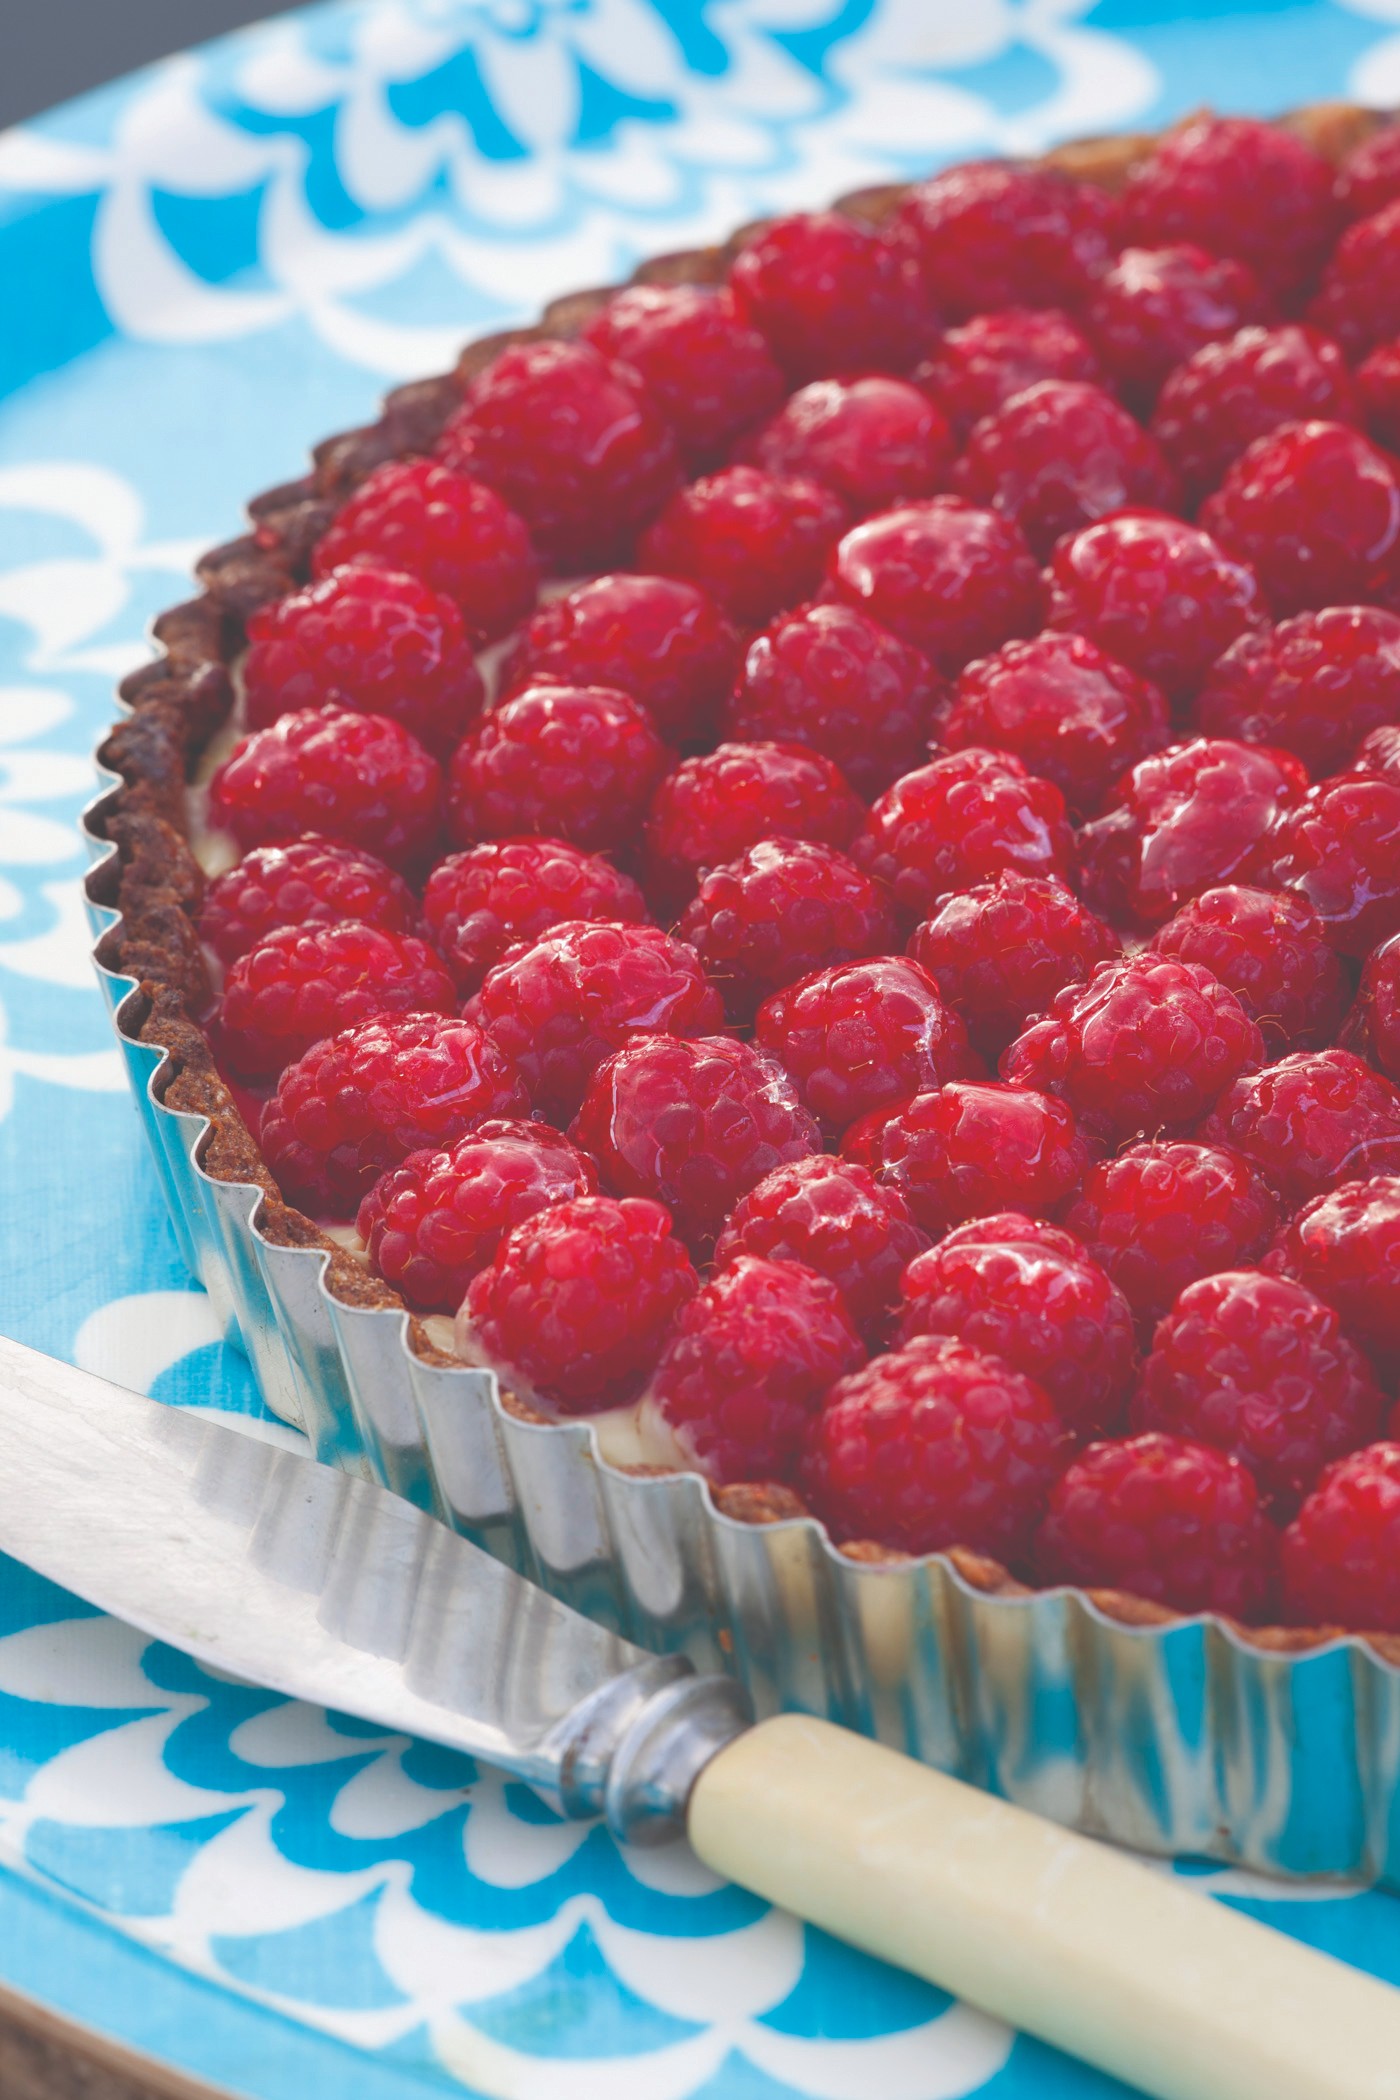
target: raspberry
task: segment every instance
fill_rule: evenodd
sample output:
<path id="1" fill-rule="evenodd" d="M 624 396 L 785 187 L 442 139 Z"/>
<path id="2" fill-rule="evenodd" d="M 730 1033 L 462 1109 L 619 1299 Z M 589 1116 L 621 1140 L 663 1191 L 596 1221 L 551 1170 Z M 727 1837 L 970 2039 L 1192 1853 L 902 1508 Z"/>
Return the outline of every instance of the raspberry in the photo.
<path id="1" fill-rule="evenodd" d="M 1400 128 L 1393 122 L 1387 122 L 1349 151 L 1337 171 L 1334 186 L 1335 200 L 1349 219 L 1368 217 L 1400 197 Z"/>
<path id="2" fill-rule="evenodd" d="M 725 614 L 742 625 L 759 625 L 811 594 L 819 582 L 825 557 L 847 522 L 846 508 L 832 491 L 812 479 L 781 479 L 749 465 L 730 466 L 681 488 L 639 540 L 640 564 L 658 573 L 688 579 L 706 590 Z"/>
<path id="3" fill-rule="evenodd" d="M 1343 1183 L 1309 1203 L 1283 1226 L 1263 1265 L 1272 1272 L 1294 1279 L 1335 1310 L 1351 1340 L 1370 1354 L 1392 1385 L 1400 1362 L 1400 1177 L 1386 1174 Z"/>
<path id="4" fill-rule="evenodd" d="M 732 685 L 742 653 L 738 637 L 700 588 L 679 579 L 618 573 L 595 577 L 541 608 L 518 638 L 505 665 L 503 690 L 507 697 L 539 682 L 620 689 L 649 715 L 659 734 L 669 742 L 686 745 L 706 742 L 715 716 Z"/>
<path id="5" fill-rule="evenodd" d="M 1187 1613 L 1217 1611 L 1248 1622 L 1264 1615 L 1273 1592 L 1277 1547 L 1250 1470 L 1231 1454 L 1174 1436 L 1150 1432 L 1125 1440 L 1094 1443 L 1071 1463 L 1053 1489 L 1036 1541 L 1036 1562 L 1042 1581 L 1112 1589 Z"/>
<path id="6" fill-rule="evenodd" d="M 1130 177 L 1121 201 L 1123 223 L 1130 239 L 1150 245 L 1187 241 L 1248 263 L 1275 292 L 1290 292 L 1305 283 L 1320 266 L 1333 236 L 1337 216 L 1332 197 L 1332 170 L 1326 161 L 1297 135 L 1253 118 L 1201 116 L 1167 131 Z"/>
<path id="7" fill-rule="evenodd" d="M 752 1046 L 719 1036 L 688 1040 L 657 1032 L 639 1036 L 600 1065 L 590 1081 L 570 1135 L 597 1159 L 605 1183 L 622 1195 L 653 1196 L 670 1207 L 677 1230 L 698 1259 L 709 1255 L 723 1222 L 740 1198 L 777 1167 L 820 1151 L 820 1135 L 783 1068 Z"/>
<path id="8" fill-rule="evenodd" d="M 1240 636 L 1264 625 L 1269 614 L 1258 581 L 1248 564 L 1227 554 L 1207 533 L 1183 520 L 1144 511 L 1100 521 L 1067 539 L 1054 550 L 1049 569 L 1049 626 L 1090 637 L 1111 656 L 1161 688 L 1174 702 L 1190 698 L 1221 653 Z"/>
<path id="9" fill-rule="evenodd" d="M 243 737 L 213 775 L 207 792 L 210 825 L 231 831 L 244 847 L 283 841 L 312 830 L 366 850 L 396 866 L 415 866 L 431 855 L 440 831 L 443 775 L 435 759 L 397 722 L 376 714 L 363 715 L 327 706 L 297 711 Z"/>
<path id="10" fill-rule="evenodd" d="M 917 265 L 907 252 L 881 234 L 833 211 L 792 215 L 770 222 L 745 245 L 731 268 L 730 283 L 740 313 L 763 333 L 780 363 L 799 381 L 857 369 L 903 371 L 911 366 L 934 332 L 935 322 Z"/>
<path id="11" fill-rule="evenodd" d="M 1400 1079 L 1400 936 L 1393 936 L 1372 951 L 1363 968 L 1356 999 L 1339 1039 L 1343 1046 L 1365 1057 L 1367 1061 L 1391 1079 Z"/>
<path id="12" fill-rule="evenodd" d="M 918 1334 L 949 1334 L 1003 1359 L 1043 1387 L 1066 1425 L 1077 1435 L 1101 1434 L 1117 1422 L 1124 1408 L 1137 1363 L 1132 1313 L 1120 1290 L 1069 1233 L 1012 1211 L 956 1227 L 909 1265 L 902 1283 L 904 1306 L 899 1335 L 902 1344 Z"/>
<path id="13" fill-rule="evenodd" d="M 482 840 L 531 833 L 557 836 L 589 851 L 604 851 L 630 844 L 669 756 L 645 710 L 619 689 L 538 683 L 495 707 L 456 752 L 448 777 L 448 817 L 453 836 L 464 847 Z"/>
<path id="14" fill-rule="evenodd" d="M 817 1154 L 774 1169 L 736 1204 L 714 1249 L 717 1270 L 742 1256 L 798 1263 L 828 1278 L 839 1290 L 853 1320 L 873 1347 L 884 1337 L 892 1308 L 898 1303 L 902 1272 L 927 1243 L 899 1192 L 876 1181 L 867 1169 L 852 1161 Z"/>
<path id="15" fill-rule="evenodd" d="M 1345 1180 L 1400 1171 L 1400 1089 L 1351 1052 L 1335 1048 L 1291 1055 L 1264 1069 L 1241 1076 L 1224 1092 L 1198 1133 L 1205 1142 L 1228 1145 L 1251 1161 L 1291 1208 Z"/>
<path id="16" fill-rule="evenodd" d="M 492 1261 L 473 1278 L 457 1320 L 457 1348 L 467 1359 L 488 1364 L 523 1398 L 549 1401 L 568 1414 L 588 1413 L 631 1401 L 654 1369 L 675 1316 L 698 1289 L 698 1278 L 661 1205 L 647 1201 L 586 1196 L 543 1209 L 517 1226 L 500 1241 Z"/>
<path id="17" fill-rule="evenodd" d="M 1317 294 L 1308 309 L 1308 321 L 1335 337 L 1353 362 L 1360 359 L 1377 344 L 1400 335 L 1400 291 L 1397 287 L 1397 265 L 1400 261 L 1400 203 L 1392 203 L 1347 228 L 1329 259 Z"/>
<path id="18" fill-rule="evenodd" d="M 1356 773 L 1392 779 L 1400 779 L 1400 725 L 1386 725 L 1369 732 L 1358 747 L 1349 770 Z"/>
<path id="19" fill-rule="evenodd" d="M 664 1028 L 676 1035 L 703 1035 L 723 1024 L 720 997 L 707 983 L 695 951 L 653 926 L 570 921 L 559 924 L 529 947 L 514 949 L 488 972 L 468 1009 L 517 1064 L 537 1111 L 560 1125 L 574 1114 L 597 1065 L 635 1036 Z"/>
<path id="20" fill-rule="evenodd" d="M 1034 876 L 1064 877 L 1071 854 L 1071 837 L 1059 788 L 1029 773 L 1016 757 L 1000 751 L 970 748 L 945 755 L 902 777 L 875 802 L 850 851 L 856 863 L 891 887 L 898 910 L 910 925 L 923 918 L 943 893 L 965 888 L 1007 870 Z"/>
<path id="21" fill-rule="evenodd" d="M 648 891 L 661 907 L 685 903 L 709 869 L 729 863 L 763 839 L 782 836 L 846 847 L 861 820 L 861 806 L 831 760 L 797 745 L 780 743 L 723 743 L 710 753 L 684 760 L 656 789 L 646 821 L 645 852 Z"/>
<path id="22" fill-rule="evenodd" d="M 1154 439 L 1104 389 L 1081 382 L 1044 380 L 1017 395 L 976 426 L 952 477 L 956 491 L 971 501 L 1017 521 L 1035 553 L 1046 559 L 1061 536 L 1131 504 L 1173 509 L 1180 493 L 1175 474 Z"/>
<path id="23" fill-rule="evenodd" d="M 816 842 L 771 839 L 760 842 L 736 861 L 710 871 L 678 924 L 677 934 L 696 950 L 709 978 L 721 992 L 731 1020 L 745 1021 L 768 994 L 819 968 L 884 953 L 895 940 L 894 914 L 886 891 L 833 848 Z"/>
<path id="24" fill-rule="evenodd" d="M 1087 902 L 1111 920 L 1128 919 L 1144 927 L 1160 925 L 1190 899 L 1215 886 L 1267 874 L 1289 812 L 1301 806 L 1307 791 L 1307 771 L 1292 754 L 1222 738 L 1198 738 L 1165 748 L 1140 762 L 1119 784 L 1104 815 L 1083 827 L 1079 837 L 1081 887 Z"/>
<path id="25" fill-rule="evenodd" d="M 944 673 L 956 673 L 968 660 L 989 653 L 1011 637 L 1032 633 L 1041 623 L 1042 591 L 1038 568 L 1017 524 L 990 511 L 974 509 L 957 497 L 943 496 L 894 510 L 857 526 L 842 538 L 829 559 L 826 595 L 858 608 L 929 657 Z"/>
<path id="26" fill-rule="evenodd" d="M 374 1268 L 414 1308 L 451 1314 L 459 1307 L 471 1278 L 490 1261 L 503 1235 L 542 1209 L 598 1192 L 595 1166 L 556 1131 L 540 1123 L 493 1120 L 443 1148 L 416 1152 L 381 1176 L 359 1207 L 357 1226 Z"/>
<path id="27" fill-rule="evenodd" d="M 785 390 L 784 377 L 760 332 L 742 317 L 730 290 L 676 284 L 631 286 L 614 295 L 583 331 L 585 338 L 608 360 L 621 361 L 639 378 L 648 396 L 669 424 L 686 459 L 697 464 L 721 452 L 734 437 L 780 406 Z"/>
<path id="28" fill-rule="evenodd" d="M 367 477 L 339 510 L 313 552 L 313 574 L 321 579 L 345 563 L 366 562 L 379 569 L 404 571 L 457 604 L 470 639 L 479 644 L 497 639 L 527 617 L 536 601 L 537 565 L 526 525 L 491 488 L 440 463 L 423 459 L 387 460 Z"/>
<path id="29" fill-rule="evenodd" d="M 1280 1554 L 1284 1611 L 1291 1623 L 1335 1626 L 1354 1631 L 1390 1633 L 1400 1629 L 1400 1444 L 1381 1442 L 1338 1459 L 1328 1468 L 1283 1537 Z"/>
<path id="30" fill-rule="evenodd" d="M 928 396 L 906 381 L 878 374 L 852 379 L 817 380 L 796 392 L 754 440 L 753 455 L 757 465 L 773 476 L 805 477 L 832 489 L 854 517 L 867 516 L 906 501 L 931 496 L 945 485 L 956 447 L 945 415 Z"/>
<path id="31" fill-rule="evenodd" d="M 285 1197 L 319 1214 L 349 1218 L 379 1176 L 413 1151 L 445 1145 L 485 1121 L 527 1114 L 530 1100 L 510 1058 L 474 1022 L 449 1015 L 412 1013 L 374 1017 L 315 1045 L 283 1073 L 261 1119 L 261 1149 Z"/>
<path id="32" fill-rule="evenodd" d="M 467 387 L 464 404 L 448 423 L 437 449 L 446 463 L 487 483 L 526 521 L 538 552 L 563 574 L 586 565 L 601 565 L 608 554 L 620 550 L 665 500 L 678 480 L 676 449 L 670 429 L 632 374 L 610 364 L 589 343 L 544 340 L 514 344 L 499 355 Z"/>
<path id="33" fill-rule="evenodd" d="M 1013 1210 L 1041 1214 L 1057 1209 L 1075 1192 L 1090 1164 L 1091 1152 L 1065 1103 L 1032 1090 L 990 1083 L 952 1081 L 906 1100 L 892 1112 L 885 1106 L 861 1118 L 842 1139 L 843 1155 L 868 1168 L 881 1182 L 902 1194 L 920 1227 L 935 1236 L 964 1221 Z"/>
<path id="34" fill-rule="evenodd" d="M 1153 248 L 1126 247 L 1098 280 L 1086 311 L 1086 322 L 1101 357 L 1127 398 L 1148 406 L 1171 371 L 1203 346 L 1230 337 L 1244 325 L 1269 319 L 1271 302 L 1253 269 L 1237 259 L 1216 255 L 1192 243 Z"/>
<path id="35" fill-rule="evenodd" d="M 934 981 L 917 963 L 900 956 L 884 956 L 818 971 L 771 996 L 757 1012 L 756 1043 L 791 1074 L 807 1107 L 830 1133 L 838 1134 L 861 1116 L 976 1069 L 962 1021 L 945 1006 Z"/>
<path id="36" fill-rule="evenodd" d="M 1087 295 L 1095 276 L 1106 265 L 1116 244 L 1116 207 L 1105 191 L 1047 170 L 986 161 L 951 168 L 912 188 L 895 213 L 894 228 L 919 258 L 924 278 L 938 307 L 957 321 L 997 308 L 1075 306 Z"/>
<path id="37" fill-rule="evenodd" d="M 1325 928 L 1314 908 L 1300 895 L 1228 885 L 1210 889 L 1182 907 L 1153 937 L 1153 952 L 1204 966 L 1236 995 L 1246 1012 L 1259 1024 L 1269 1056 L 1324 1046 L 1334 1039 L 1346 1007 L 1349 990 L 1341 962 L 1327 941 Z"/>
<path id="38" fill-rule="evenodd" d="M 643 1411 L 660 1417 L 686 1460 L 717 1482 L 784 1480 L 795 1470 L 806 1432 L 833 1382 L 863 1365 L 866 1355 L 837 1287 L 823 1276 L 793 1261 L 777 1262 L 742 1254 L 682 1308 L 643 1401 Z"/>
<path id="39" fill-rule="evenodd" d="M 1181 477 L 1193 505 L 1218 486 L 1235 459 L 1255 440 L 1288 423 L 1317 419 L 1352 424 L 1361 420 L 1356 395 L 1340 346 L 1314 328 L 1290 324 L 1275 327 L 1247 326 L 1228 339 L 1207 344 L 1165 377 L 1151 421 L 1151 430 Z"/>
<path id="40" fill-rule="evenodd" d="M 1400 492 L 1392 463 L 1358 431 L 1337 423 L 1314 421 L 1285 425 L 1254 441 L 1231 466 L 1219 490 L 1201 508 L 1201 523 L 1231 553 L 1251 564 L 1276 612 L 1284 614 L 1376 596 L 1392 585 L 1400 558 Z"/>
<path id="41" fill-rule="evenodd" d="M 967 666 L 960 675 L 953 704 L 942 725 L 942 740 L 950 749 L 982 745 L 1011 752 L 1032 772 L 1057 785 L 1074 815 L 1093 814 L 1123 770 L 1167 740 L 1167 707 L 1159 690 L 1079 634 L 1046 633 L 1029 640 L 1008 642 L 993 655 Z"/>
<path id="42" fill-rule="evenodd" d="M 873 1540 L 889 1548 L 922 1555 L 958 1545 L 1024 1566 L 1028 1537 L 1067 1451 L 1067 1433 L 1045 1391 L 1022 1372 L 960 1339 L 924 1335 L 835 1384 L 809 1437 L 801 1481 L 813 1508 L 838 1541 Z"/>
<path id="43" fill-rule="evenodd" d="M 1080 328 L 1062 310 L 1014 308 L 974 315 L 962 325 L 946 330 L 930 355 L 915 371 L 914 378 L 944 412 L 959 437 L 965 439 L 973 425 L 1018 393 L 1046 378 L 1100 384 L 1103 377 L 1095 352 Z"/>
<path id="44" fill-rule="evenodd" d="M 491 840 L 445 859 L 430 873 L 423 895 L 423 918 L 429 934 L 453 973 L 463 998 L 477 991 L 487 971 L 518 943 L 531 943 L 564 921 L 643 922 L 647 916 L 645 900 L 635 882 L 605 860 L 561 840 L 542 836 Z"/>
<path id="45" fill-rule="evenodd" d="M 1168 1140 L 1131 1145 L 1114 1159 L 1093 1166 L 1062 1222 L 1117 1284 L 1148 1334 L 1187 1285 L 1216 1271 L 1243 1266 L 1263 1253 L 1277 1222 L 1278 1208 L 1273 1195 L 1248 1160 L 1224 1147 Z"/>
<path id="46" fill-rule="evenodd" d="M 368 852 L 310 834 L 287 843 L 254 848 L 236 865 L 209 882 L 198 919 L 201 938 L 228 965 L 280 927 L 332 924 L 349 918 L 399 934 L 413 929 L 416 913 L 413 895 L 404 879 Z"/>
<path id="47" fill-rule="evenodd" d="M 1327 926 L 1329 937 L 1340 953 L 1359 959 L 1400 928 L 1400 779 L 1358 771 L 1341 774 L 1320 782 L 1280 827 L 1274 871 L 1276 881 L 1310 900 Z"/>
<path id="48" fill-rule="evenodd" d="M 1364 422 L 1371 437 L 1391 454 L 1400 448 L 1400 342 L 1379 343 L 1356 372 L 1356 390 L 1361 406 L 1359 421 Z"/>
<path id="49" fill-rule="evenodd" d="M 814 604 L 782 616 L 752 642 L 724 718 L 726 736 L 738 739 L 770 739 L 807 746 L 837 764 L 860 795 L 874 796 L 925 756 L 935 705 L 944 689 L 924 656 L 854 608 L 841 604 Z"/>
<path id="50" fill-rule="evenodd" d="M 237 1072 L 252 1078 L 273 1076 L 318 1041 L 381 1013 L 453 1012 L 457 1003 L 453 982 L 436 953 L 421 939 L 350 920 L 334 924 L 284 925 L 247 952 L 230 968 L 219 1007 L 218 1038 L 223 1054 Z"/>
<path id="51" fill-rule="evenodd" d="M 1195 721 L 1205 733 L 1278 746 L 1293 752 L 1318 777 L 1334 772 L 1349 763 L 1363 737 L 1378 724 L 1400 724 L 1400 616 L 1378 606 L 1336 606 L 1299 615 L 1262 634 L 1244 635 L 1225 652 L 1208 677 L 1195 705 Z"/>
<path id="52" fill-rule="evenodd" d="M 1118 958 L 1118 938 L 1059 882 L 1005 871 L 992 880 L 938 899 L 930 918 L 915 930 L 908 951 L 935 979 L 945 1000 L 964 1017 L 973 1044 L 987 1058 L 996 1058 L 1032 1017 L 1044 1012 L 1062 988 L 1088 979 L 1100 962 Z"/>
<path id="53" fill-rule="evenodd" d="M 999 1069 L 1009 1083 L 1055 1093 L 1070 1104 L 1086 1131 L 1122 1143 L 1144 1131 L 1181 1130 L 1206 1113 L 1230 1086 L 1249 1087 L 1238 1075 L 1255 1067 L 1264 1055 L 1261 1034 L 1235 997 L 1204 968 L 1146 954 L 1118 963 L 1103 963 L 1086 985 L 1071 985 L 1057 996 L 1045 1018 L 1030 1024 L 1005 1053 Z"/>

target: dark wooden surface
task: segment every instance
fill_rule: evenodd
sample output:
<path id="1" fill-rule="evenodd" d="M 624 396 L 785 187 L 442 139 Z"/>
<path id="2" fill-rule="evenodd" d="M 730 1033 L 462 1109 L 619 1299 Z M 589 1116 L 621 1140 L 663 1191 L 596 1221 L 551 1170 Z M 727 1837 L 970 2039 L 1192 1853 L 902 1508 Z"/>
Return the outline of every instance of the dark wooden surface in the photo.
<path id="1" fill-rule="evenodd" d="M 228 2096 L 139 2056 L 85 2029 L 76 2028 L 34 2002 L 0 1988 L 0 2100 L 228 2100 Z"/>

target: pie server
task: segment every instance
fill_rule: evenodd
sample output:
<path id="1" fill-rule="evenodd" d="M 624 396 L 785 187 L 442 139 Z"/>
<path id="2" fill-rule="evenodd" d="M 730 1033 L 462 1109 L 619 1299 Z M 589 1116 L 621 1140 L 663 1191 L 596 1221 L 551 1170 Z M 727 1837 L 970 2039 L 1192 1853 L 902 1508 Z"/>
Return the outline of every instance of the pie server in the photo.
<path id="1" fill-rule="evenodd" d="M 80 1596 L 221 1671 L 476 1755 L 516 1775 L 566 1817 L 603 1816 L 617 1838 L 640 1845 L 684 1835 L 711 1869 L 863 1949 L 900 1965 L 1163 2100 L 1400 2100 L 1400 1993 L 1201 1896 L 1179 1881 L 826 1722 L 791 1713 L 754 1724 L 736 1683 L 645 1652 L 589 1621 L 391 1492 L 0 1340 L 0 1548 Z"/>

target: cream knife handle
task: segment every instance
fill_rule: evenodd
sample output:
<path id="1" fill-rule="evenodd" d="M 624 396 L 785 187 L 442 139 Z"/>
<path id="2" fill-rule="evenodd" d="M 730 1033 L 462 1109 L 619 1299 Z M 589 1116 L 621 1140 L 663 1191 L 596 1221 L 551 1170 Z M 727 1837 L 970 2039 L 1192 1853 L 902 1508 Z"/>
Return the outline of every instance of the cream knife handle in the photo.
<path id="1" fill-rule="evenodd" d="M 1177 1880 L 828 1723 L 788 1714 L 759 1724 L 729 1743 L 703 1770 L 689 1798 L 688 1833 L 695 1851 L 710 1868 L 848 1941 L 905 1968 L 1162 2100 L 1400 2100 L 1400 1993 L 1205 1898 Z"/>

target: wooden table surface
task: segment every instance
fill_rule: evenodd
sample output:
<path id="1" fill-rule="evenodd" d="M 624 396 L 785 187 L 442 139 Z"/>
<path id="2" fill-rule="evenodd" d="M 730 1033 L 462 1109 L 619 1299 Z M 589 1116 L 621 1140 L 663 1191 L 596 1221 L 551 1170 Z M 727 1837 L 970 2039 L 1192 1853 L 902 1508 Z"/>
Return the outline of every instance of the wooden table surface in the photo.
<path id="1" fill-rule="evenodd" d="M 223 2093 L 144 2058 L 89 2030 L 74 2026 L 39 2004 L 0 1987 L 0 2100 L 227 2100 Z"/>

